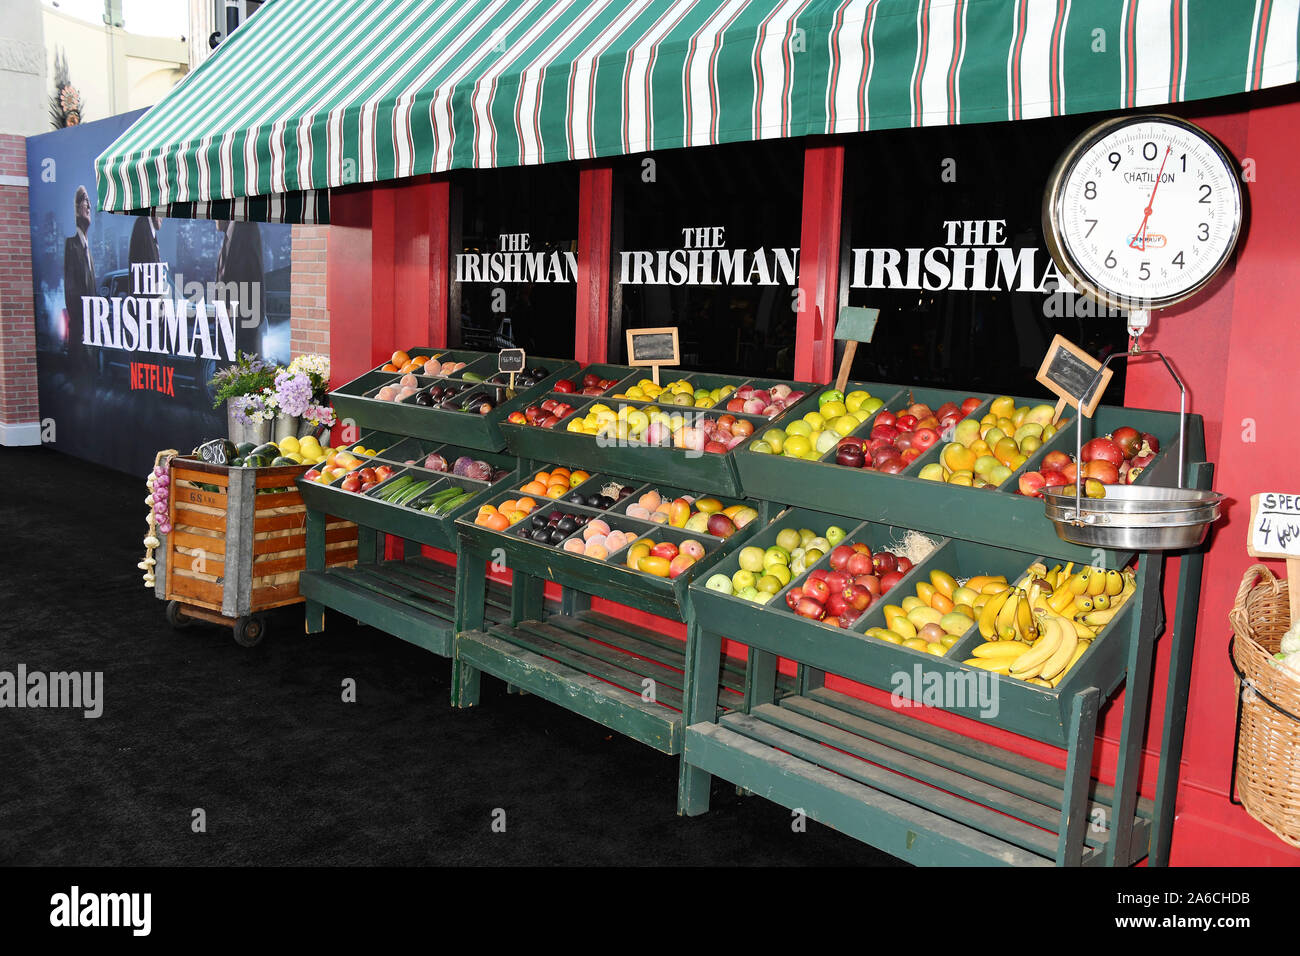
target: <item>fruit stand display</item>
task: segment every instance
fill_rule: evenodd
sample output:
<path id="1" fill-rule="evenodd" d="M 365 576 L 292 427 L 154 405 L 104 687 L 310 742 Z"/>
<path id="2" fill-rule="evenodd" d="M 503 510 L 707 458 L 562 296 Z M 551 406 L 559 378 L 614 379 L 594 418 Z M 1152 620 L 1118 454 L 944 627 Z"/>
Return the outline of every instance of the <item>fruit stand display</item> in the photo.
<path id="1" fill-rule="evenodd" d="M 255 448 L 242 449 L 241 462 L 251 458 L 254 464 L 221 465 L 190 458 L 171 458 L 166 477 L 166 532 L 161 534 L 155 589 L 158 597 L 168 601 L 167 616 L 172 626 L 182 626 L 194 618 L 230 626 L 237 642 L 247 647 L 259 643 L 265 632 L 264 610 L 303 601 L 299 575 L 307 565 L 307 509 L 294 481 L 304 474 L 304 466 L 293 462 L 259 467 L 262 461 L 281 461 L 279 448 L 264 445 L 259 456 Z M 318 561 L 337 567 L 356 561 L 358 528 L 328 509 L 318 515 Z M 160 497 L 160 488 L 155 484 L 154 497 Z"/>
<path id="2" fill-rule="evenodd" d="M 590 365 L 571 378 L 550 382 L 551 392 L 512 412 L 502 427 L 508 448 L 522 459 L 576 461 L 617 474 L 688 485 L 720 494 L 739 495 L 741 486 L 734 459 L 736 448 L 749 436 L 786 419 L 815 386 L 806 383 L 754 380 L 739 376 L 691 373 L 661 387 L 654 385 L 642 369 L 612 365 Z"/>
<path id="3" fill-rule="evenodd" d="M 682 694 L 685 645 L 679 638 L 590 610 L 590 597 L 594 595 L 670 619 L 689 620 L 688 586 L 738 547 L 760 527 L 766 505 L 694 492 L 661 482 L 617 477 L 566 466 L 538 464 L 522 469 L 523 483 L 461 518 L 457 597 L 460 613 L 453 695 L 458 707 L 476 704 L 481 671 L 567 708 L 669 754 L 680 753 L 682 738 Z M 507 564 L 514 572 L 515 590 L 529 594 L 510 622 L 484 620 L 482 597 L 474 591 L 489 561 Z M 745 708 L 749 675 L 766 667 L 775 679 L 775 658 L 741 664 L 728 660 L 719 672 L 718 706 L 724 710 Z M 547 613 L 540 601 L 545 580 L 563 586 L 562 606 Z M 530 501 L 539 485 L 551 490 L 526 512 L 516 508 L 521 491 Z M 553 479 L 558 473 L 569 489 Z"/>
<path id="4" fill-rule="evenodd" d="M 692 615 L 684 697 L 687 725 L 678 810 L 689 816 L 707 811 L 710 778 L 719 776 L 915 863 L 1120 865 L 1167 860 L 1202 560 L 1199 548 L 1182 554 L 1159 774 L 1154 801 L 1137 799 L 1139 755 L 1146 727 L 1153 642 L 1164 627 L 1162 598 L 1163 552 L 1122 553 L 1081 547 L 1062 540 L 1034 493 L 1039 485 L 1010 478 L 1067 467 L 1064 459 L 1048 455 L 1076 447 L 1072 420 L 983 488 L 918 475 L 936 460 L 949 477 L 978 457 L 932 446 L 896 473 L 785 454 L 771 448 L 738 452 L 739 470 L 751 495 L 794 504 L 751 538 L 749 548 L 723 558 L 690 588 Z M 1212 467 L 1205 462 L 1200 418 L 1187 418 L 1184 449 L 1178 449 L 1179 415 L 1101 407 L 1083 427 L 1104 440 L 1082 456 L 1108 461 L 1120 448 L 1120 465 L 1086 472 L 1143 483 L 1177 482 L 1178 452 L 1186 451 L 1190 487 L 1208 488 Z M 752 689 L 750 710 L 719 715 L 715 689 L 723 639 L 740 635 L 753 647 L 800 663 L 799 693 L 778 697 L 768 678 Z M 1064 770 L 908 716 L 911 705 L 934 706 L 1066 750 Z M 1114 787 L 1097 784 L 1091 774 L 1098 709 L 1126 686 Z M 801 569 L 779 593 L 755 601 L 735 595 L 735 573 L 798 557 Z M 827 672 L 891 693 L 894 706 L 880 706 L 825 687 Z M 814 534 L 833 548 L 810 547 Z"/>
<path id="5" fill-rule="evenodd" d="M 340 420 L 352 420 L 363 432 L 330 467 L 298 481 L 307 509 L 308 564 L 299 584 L 307 600 L 306 627 L 309 634 L 322 631 L 327 607 L 444 656 L 452 656 L 456 573 L 450 566 L 425 557 L 405 542 L 448 550 L 457 546 L 453 521 L 516 479 L 517 460 L 504 454 L 499 422 L 555 379 L 572 372 L 577 363 L 533 357 L 510 391 L 510 375 L 497 371 L 497 354 L 413 347 L 330 394 Z M 349 569 L 324 567 L 325 513 L 345 516 L 359 525 L 357 565 Z M 479 582 L 489 619 L 507 619 L 515 597 L 500 584 Z M 385 560 L 387 535 L 401 541 L 396 558 Z"/>

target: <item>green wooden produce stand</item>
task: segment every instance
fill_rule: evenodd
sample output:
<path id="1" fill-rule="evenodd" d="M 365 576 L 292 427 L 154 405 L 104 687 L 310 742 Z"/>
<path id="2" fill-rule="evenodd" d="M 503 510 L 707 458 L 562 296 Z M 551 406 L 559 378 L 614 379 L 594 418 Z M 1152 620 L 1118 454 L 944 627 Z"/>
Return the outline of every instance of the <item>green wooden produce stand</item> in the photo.
<path id="1" fill-rule="evenodd" d="M 1136 592 L 1055 689 L 1042 687 L 965 666 L 966 650 L 980 639 L 976 629 L 942 658 L 876 640 L 863 632 L 884 621 L 879 602 L 847 631 L 797 617 L 779 599 L 760 606 L 692 583 L 684 708 L 687 722 L 678 811 L 693 816 L 708 809 L 710 778 L 716 775 L 916 864 L 1117 865 L 1167 864 L 1205 544 L 1182 554 L 1155 800 L 1138 799 L 1138 773 L 1147 717 L 1154 642 L 1164 628 L 1162 588 L 1165 552 L 1138 553 Z M 1045 516 L 1043 501 L 1011 494 L 1011 481 L 999 489 L 975 489 L 759 453 L 741 452 L 739 468 L 751 494 L 793 504 L 753 538 L 754 545 L 769 545 L 780 528 L 839 524 L 863 541 L 905 528 L 928 532 L 940 541 L 937 550 L 896 585 L 904 593 L 933 567 L 964 577 L 977 573 L 1019 574 L 1035 560 L 1124 566 L 1135 554 L 1095 551 L 1063 541 Z M 825 687 L 827 672 L 915 700 L 924 700 L 924 688 L 970 686 L 973 678 L 996 682 L 996 709 L 948 693 L 944 709 L 1066 750 L 1064 770 L 917 719 L 902 708 L 878 706 Z M 763 685 L 751 687 L 748 710 L 719 714 L 714 692 L 723 638 L 738 634 L 754 649 L 790 658 L 801 664 L 798 693 L 778 696 L 765 672 Z M 1177 484 L 1177 414 L 1102 407 L 1084 434 L 1101 435 L 1124 423 L 1150 431 L 1162 440 L 1162 453 L 1141 477 L 1142 483 Z M 1098 710 L 1121 688 L 1126 688 L 1114 787 L 1100 785 L 1091 775 Z M 1187 487 L 1209 489 L 1213 468 L 1205 459 L 1201 419 L 1189 416 L 1186 432 Z M 1042 449 L 1074 447 L 1073 423 Z M 728 556 L 715 569 L 729 574 L 738 564 Z"/>
<path id="2" fill-rule="evenodd" d="M 313 634 L 323 630 L 326 607 L 448 658 L 454 653 L 456 569 L 420 555 L 420 544 L 454 551 L 458 544 L 453 521 L 462 514 L 473 511 L 499 488 L 515 483 L 517 460 L 501 453 L 505 446 L 499 424 L 511 411 L 546 393 L 551 383 L 578 368 L 573 361 L 529 357 L 529 367 L 542 367 L 549 373 L 543 381 L 483 415 L 378 400 L 368 396 L 401 375 L 376 368 L 331 393 L 337 417 L 354 422 L 364 433 L 351 447 L 376 448 L 375 464 L 386 463 L 395 468 L 389 482 L 407 474 L 432 483 L 425 493 L 408 504 L 393 504 L 374 497 L 387 483 L 364 494 L 342 491 L 337 482 L 325 485 L 299 478 L 298 485 L 307 508 L 307 568 L 300 576 L 300 591 L 306 599 L 306 631 Z M 324 515 L 345 516 L 358 525 L 358 558 L 355 568 L 324 568 Z M 419 463 L 434 451 L 451 461 L 462 455 L 482 460 L 508 473 L 496 483 L 477 481 L 425 470 Z M 415 347 L 406 351 L 467 363 L 467 368 L 446 380 L 457 382 L 465 371 L 489 378 L 496 372 L 497 353 Z M 486 616 L 493 620 L 509 620 L 520 597 L 498 582 L 479 582 Z M 417 510 L 431 495 L 455 484 L 474 496 L 453 511 L 436 515 Z M 389 535 L 400 542 L 397 558 L 385 560 Z M 436 380 L 418 376 L 422 385 Z"/>
<path id="3" fill-rule="evenodd" d="M 674 579 L 655 577 L 626 567 L 619 552 L 601 561 L 474 524 L 471 514 L 458 519 L 460 538 L 456 592 L 459 611 L 453 698 L 458 707 L 477 704 L 481 672 L 503 679 L 510 688 L 530 692 L 668 754 L 680 754 L 684 728 L 682 709 L 686 644 L 679 638 L 591 610 L 592 595 L 667 618 L 691 622 L 687 587 L 749 539 L 763 524 L 767 509 L 764 503 L 736 501 L 754 506 L 760 516 L 726 540 L 626 516 L 627 505 L 650 488 L 672 495 L 691 493 L 664 483 L 631 480 L 633 496 L 603 511 L 575 505 L 566 496 L 536 513 L 542 515 L 553 508 L 605 518 L 612 527 L 676 543 L 689 536 L 705 545 L 706 555 Z M 746 709 L 754 674 L 776 681 L 775 657 L 761 653 L 744 662 L 722 661 L 713 695 L 720 712 Z M 493 621 L 484 608 L 482 584 L 489 561 L 512 568 L 515 593 L 528 595 L 516 605 L 522 610 L 508 621 Z M 545 581 L 560 583 L 563 595 L 559 608 L 543 608 L 541 598 Z M 533 462 L 520 470 L 523 476 L 556 466 Z M 794 682 L 781 678 L 780 691 L 791 691 Z M 515 489 L 495 496 L 497 501 L 519 494 Z M 598 485 L 608 479 L 600 475 L 588 483 Z"/>

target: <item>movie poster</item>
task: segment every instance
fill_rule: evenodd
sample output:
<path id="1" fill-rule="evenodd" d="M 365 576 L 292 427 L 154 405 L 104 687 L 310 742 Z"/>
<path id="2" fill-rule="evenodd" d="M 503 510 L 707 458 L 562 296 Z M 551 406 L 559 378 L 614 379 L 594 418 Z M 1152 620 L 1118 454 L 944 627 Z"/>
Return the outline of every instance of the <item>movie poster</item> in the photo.
<path id="1" fill-rule="evenodd" d="M 205 440 L 227 433 L 225 408 L 214 408 L 208 381 L 244 351 L 287 364 L 290 358 L 290 227 L 286 225 L 135 217 L 99 212 L 93 160 L 143 113 L 139 111 L 28 138 L 27 148 L 41 436 L 60 451 L 128 472 L 144 472 L 159 449 L 174 448 L 186 452 Z"/>

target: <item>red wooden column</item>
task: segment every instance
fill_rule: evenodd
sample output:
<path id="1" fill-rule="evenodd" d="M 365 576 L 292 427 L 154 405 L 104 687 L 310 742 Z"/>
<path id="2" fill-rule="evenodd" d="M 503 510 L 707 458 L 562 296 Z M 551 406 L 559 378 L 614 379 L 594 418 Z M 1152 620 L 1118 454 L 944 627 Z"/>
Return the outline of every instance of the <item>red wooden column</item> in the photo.
<path id="1" fill-rule="evenodd" d="M 450 181 L 444 178 L 431 181 L 429 192 L 427 246 L 427 344 L 436 347 L 446 347 L 448 343 L 448 321 L 451 247 L 450 242 Z"/>
<path id="2" fill-rule="evenodd" d="M 579 171 L 578 265 L 576 298 L 575 359 L 582 363 L 599 363 L 608 360 L 609 299 L 611 270 L 613 171 L 610 166 L 586 166 Z"/>
<path id="3" fill-rule="evenodd" d="M 368 186 L 336 191 L 330 197 L 330 228 L 327 246 L 326 305 L 330 319 L 330 357 L 332 382 L 337 385 L 350 381 L 373 366 L 371 337 L 372 299 L 372 228 L 373 190 Z"/>
<path id="4" fill-rule="evenodd" d="M 839 144 L 809 146 L 805 149 L 799 279 L 800 305 L 796 328 L 795 378 L 802 381 L 829 382 L 832 378 L 835 353 L 833 334 L 839 307 L 839 287 L 844 155 L 844 147 Z"/>

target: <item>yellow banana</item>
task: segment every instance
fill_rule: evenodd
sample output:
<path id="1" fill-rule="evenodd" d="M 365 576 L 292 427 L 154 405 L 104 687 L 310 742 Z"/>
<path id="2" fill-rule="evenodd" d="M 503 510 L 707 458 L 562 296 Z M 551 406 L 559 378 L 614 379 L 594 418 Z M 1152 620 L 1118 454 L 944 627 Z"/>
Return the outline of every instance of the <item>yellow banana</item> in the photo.
<path id="1" fill-rule="evenodd" d="M 981 635 L 987 640 L 993 639 L 996 632 L 996 620 L 999 612 L 1013 590 L 1008 587 L 1002 591 L 989 597 L 980 613 L 978 624 Z"/>
<path id="2" fill-rule="evenodd" d="M 1028 598 L 1022 593 L 1016 609 L 1015 631 L 1022 639 L 1031 642 L 1036 639 L 1038 631 Z"/>
<path id="3" fill-rule="evenodd" d="M 1090 640 L 1096 636 L 1097 629 L 1077 619 L 1068 619 L 1080 640 Z"/>
<path id="4" fill-rule="evenodd" d="M 1031 677 L 1026 679 L 1027 682 L 1033 684 L 1045 687 L 1054 687 L 1053 683 L 1038 677 Z"/>
<path id="5" fill-rule="evenodd" d="M 971 654 L 975 657 L 987 660 L 997 660 L 1008 663 L 1030 649 L 1027 645 L 1018 641 L 989 641 L 972 649 Z"/>
<path id="6" fill-rule="evenodd" d="M 1086 613 L 1095 610 L 1093 600 L 1089 595 L 1085 594 L 1076 597 L 1074 603 L 1076 613 Z"/>
<path id="7" fill-rule="evenodd" d="M 1125 583 L 1125 579 L 1121 572 L 1112 569 L 1106 572 L 1106 580 L 1105 593 L 1110 596 L 1114 596 L 1120 593 L 1123 589 Z"/>
<path id="8" fill-rule="evenodd" d="M 1104 610 L 1110 607 L 1111 601 L 1110 597 L 1104 593 L 1091 598 L 1093 610 Z"/>
<path id="9" fill-rule="evenodd" d="M 980 590 L 983 594 L 994 595 L 1000 592 L 1009 589 L 1010 585 L 1004 580 L 992 580 L 982 586 Z"/>
<path id="10" fill-rule="evenodd" d="M 1107 576 L 1106 571 L 1102 568 L 1092 568 L 1088 582 L 1088 594 L 1094 597 L 1103 593 L 1107 585 Z"/>
<path id="11" fill-rule="evenodd" d="M 1009 665 L 1007 661 L 994 659 L 985 659 L 972 657 L 962 662 L 967 665 L 976 667 L 999 674 L 1009 674 Z"/>
<path id="12" fill-rule="evenodd" d="M 1115 615 L 1118 609 L 1112 607 L 1104 610 L 1095 610 L 1078 615 L 1076 619 L 1088 627 L 1095 629 L 1103 628 L 1107 626 Z"/>
<path id="13" fill-rule="evenodd" d="M 1069 582 L 1062 582 L 1054 592 L 1047 600 L 1047 605 L 1053 613 L 1060 614 L 1064 614 L 1067 607 L 1073 601 L 1074 595 L 1069 586 Z"/>
<path id="14" fill-rule="evenodd" d="M 1078 643 L 1078 635 L 1072 626 L 1067 626 L 1069 622 L 1059 618 L 1055 620 L 1062 637 L 1056 649 L 1052 654 L 1042 665 L 1037 675 L 1050 681 L 1062 673 L 1071 660 Z"/>
<path id="15" fill-rule="evenodd" d="M 1058 585 L 1066 583 L 1071 577 L 1073 572 L 1074 564 L 1072 561 L 1067 563 L 1058 577 Z"/>
<path id="16" fill-rule="evenodd" d="M 1048 681 L 1049 686 L 1056 687 L 1068 674 L 1074 665 L 1082 656 L 1091 642 L 1086 640 L 1081 639 L 1078 644 L 1070 660 L 1062 671 Z"/>
<path id="17" fill-rule="evenodd" d="M 1042 634 L 1030 650 L 1011 663 L 1011 674 L 1022 679 L 1037 676 L 1042 666 L 1056 651 L 1062 640 L 1062 633 L 1058 618 L 1050 615 L 1041 615 Z"/>
<path id="18" fill-rule="evenodd" d="M 1012 592 L 1002 606 L 997 616 L 995 628 L 998 638 L 1004 640 L 1014 639 L 1016 635 L 1016 614 L 1023 592 L 1018 589 L 1012 589 Z"/>

